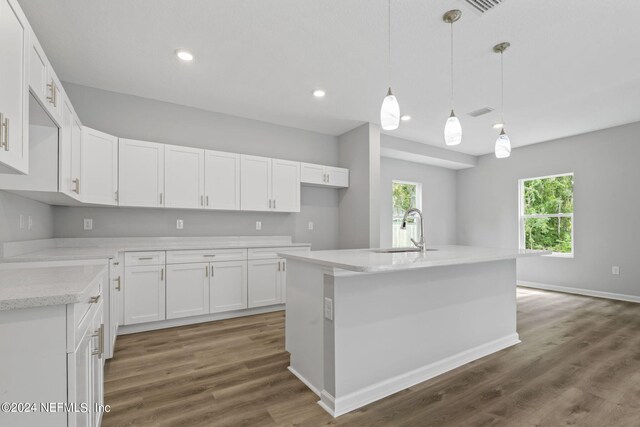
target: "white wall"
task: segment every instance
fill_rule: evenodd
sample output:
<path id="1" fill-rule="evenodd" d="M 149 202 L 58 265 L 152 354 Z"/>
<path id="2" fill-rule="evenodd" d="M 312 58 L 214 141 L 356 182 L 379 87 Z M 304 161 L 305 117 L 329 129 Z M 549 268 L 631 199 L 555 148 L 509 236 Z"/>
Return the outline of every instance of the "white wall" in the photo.
<path id="1" fill-rule="evenodd" d="M 640 216 L 640 168 L 637 163 L 640 158 L 640 122 L 618 127 L 515 149 L 510 159 L 498 160 L 492 155 L 481 156 L 477 167 L 458 172 L 457 193 L 458 240 L 460 244 L 496 247 L 518 247 L 518 179 L 569 172 L 575 173 L 574 206 L 575 259 L 545 257 L 518 260 L 518 280 L 640 297 L 640 251 L 638 247 L 640 232 L 637 223 Z M 620 276 L 611 275 L 611 265 L 620 265 Z"/>
<path id="2" fill-rule="evenodd" d="M 350 169 L 349 188 L 340 190 L 339 221 L 339 249 L 345 249 L 379 247 L 379 194 L 378 189 L 380 173 L 380 131 L 379 126 L 368 123 L 339 136 L 339 166 Z"/>
<path id="3" fill-rule="evenodd" d="M 18 196 L 4 191 L 0 191 L 0 242 L 29 240 L 36 239 L 44 239 L 53 237 L 53 223 L 54 219 L 53 210 L 51 206 Z M 23 229 L 20 228 L 20 214 L 24 215 L 25 225 Z M 28 216 L 32 216 L 32 229 L 28 230 Z"/>
<path id="4" fill-rule="evenodd" d="M 424 214 L 425 228 L 425 239 L 428 246 L 435 245 L 456 244 L 456 171 L 439 167 L 387 158 L 382 158 L 381 163 L 380 198 L 380 247 L 391 247 L 392 241 L 392 181 L 397 180 L 414 182 L 422 184 L 422 209 Z"/>
<path id="5" fill-rule="evenodd" d="M 172 104 L 65 83 L 65 88 L 83 124 L 117 136 L 166 143 L 331 165 L 338 165 L 338 145 L 336 137 Z M 303 187 L 301 197 L 301 213 L 208 212 L 158 209 L 68 207 L 54 207 L 55 233 L 57 237 L 238 235 L 292 235 L 295 241 L 311 243 L 314 249 L 336 248 L 338 236 L 338 190 Z M 94 218 L 94 230 L 86 233 L 82 227 L 82 218 Z M 185 222 L 185 230 L 176 230 L 174 221 L 181 217 Z M 254 230 L 257 219 L 263 222 L 261 231 Z M 308 221 L 314 221 L 314 231 L 308 231 Z"/>

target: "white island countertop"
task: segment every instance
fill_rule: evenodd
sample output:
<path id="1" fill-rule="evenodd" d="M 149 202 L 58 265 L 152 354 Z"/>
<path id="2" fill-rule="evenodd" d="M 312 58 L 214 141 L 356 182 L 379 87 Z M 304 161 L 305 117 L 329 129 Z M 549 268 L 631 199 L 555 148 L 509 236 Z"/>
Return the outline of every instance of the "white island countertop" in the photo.
<path id="1" fill-rule="evenodd" d="M 105 270 L 106 264 L 93 264 L 69 266 L 36 266 L 27 264 L 22 268 L 12 268 L 0 269 L 0 311 L 32 307 L 38 307 L 54 305 L 71 304 L 79 302 L 83 294 L 96 278 L 100 274 Z"/>
<path id="2" fill-rule="evenodd" d="M 380 249 L 329 250 L 319 251 L 313 251 L 306 253 L 282 253 L 278 255 L 287 259 L 302 261 L 327 267 L 357 272 L 371 273 L 456 265 L 506 260 L 522 257 L 547 255 L 552 253 L 548 251 L 540 251 L 448 245 L 450 246 L 430 246 L 426 253 L 412 252 L 379 253 Z"/>

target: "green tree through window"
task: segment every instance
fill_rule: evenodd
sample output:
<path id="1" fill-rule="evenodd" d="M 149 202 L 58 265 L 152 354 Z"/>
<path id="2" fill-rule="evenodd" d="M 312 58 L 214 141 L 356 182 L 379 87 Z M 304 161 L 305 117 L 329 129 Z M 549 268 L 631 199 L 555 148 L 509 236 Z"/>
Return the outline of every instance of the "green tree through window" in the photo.
<path id="1" fill-rule="evenodd" d="M 549 250 L 555 253 L 564 254 L 573 254 L 573 191 L 574 185 L 573 174 L 521 180 L 521 208 L 520 235 L 521 247 L 528 249 Z"/>
<path id="2" fill-rule="evenodd" d="M 406 230 L 401 230 L 402 220 L 406 211 L 413 207 L 421 208 L 421 187 L 419 183 L 413 183 L 397 181 L 392 181 L 392 206 L 393 210 L 392 217 L 392 247 L 405 247 L 414 246 L 411 242 L 410 238 L 418 239 L 418 233 L 417 226 L 412 216 L 408 221 Z"/>

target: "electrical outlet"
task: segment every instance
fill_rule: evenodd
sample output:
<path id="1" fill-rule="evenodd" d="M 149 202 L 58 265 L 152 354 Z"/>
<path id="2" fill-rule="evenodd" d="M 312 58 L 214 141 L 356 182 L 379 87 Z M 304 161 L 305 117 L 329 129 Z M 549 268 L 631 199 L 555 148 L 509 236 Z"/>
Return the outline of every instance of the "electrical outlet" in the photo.
<path id="1" fill-rule="evenodd" d="M 176 226 L 177 229 L 182 230 L 184 227 L 184 221 L 181 219 L 177 219 Z"/>
<path id="2" fill-rule="evenodd" d="M 93 228 L 93 221 L 94 220 L 85 218 L 84 221 L 83 226 L 84 224 L 84 230 L 92 230 Z"/>
<path id="3" fill-rule="evenodd" d="M 24 229 L 25 227 L 25 219 L 23 214 L 20 214 L 19 217 L 19 227 L 20 229 Z"/>
<path id="4" fill-rule="evenodd" d="M 28 226 L 27 224 L 28 230 L 31 230 L 33 227 L 33 221 L 31 216 L 29 214 L 28 218 L 28 222 L 27 220 Z"/>
<path id="5" fill-rule="evenodd" d="M 324 300 L 324 317 L 329 320 L 333 320 L 333 300 L 330 298 L 325 297 Z"/>
<path id="6" fill-rule="evenodd" d="M 612 275 L 618 275 L 620 274 L 620 270 L 619 266 L 612 266 Z"/>
<path id="7" fill-rule="evenodd" d="M 262 226 L 262 225 L 261 221 L 256 221 L 256 230 L 261 230 Z"/>
<path id="8" fill-rule="evenodd" d="M 309 221 L 308 224 L 308 230 L 313 230 L 314 228 L 314 223 L 311 221 Z"/>

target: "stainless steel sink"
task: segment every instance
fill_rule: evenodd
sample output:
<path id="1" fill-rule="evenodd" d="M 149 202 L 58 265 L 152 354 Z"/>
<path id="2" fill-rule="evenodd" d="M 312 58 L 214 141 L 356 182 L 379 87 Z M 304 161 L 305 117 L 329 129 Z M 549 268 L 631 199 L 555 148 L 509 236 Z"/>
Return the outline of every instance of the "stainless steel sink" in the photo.
<path id="1" fill-rule="evenodd" d="M 416 252 L 420 252 L 422 251 L 418 248 L 410 247 L 405 247 L 401 248 L 396 248 L 376 249 L 372 250 L 372 252 L 377 253 L 397 253 Z M 437 251 L 437 249 L 426 249 L 426 251 Z"/>

